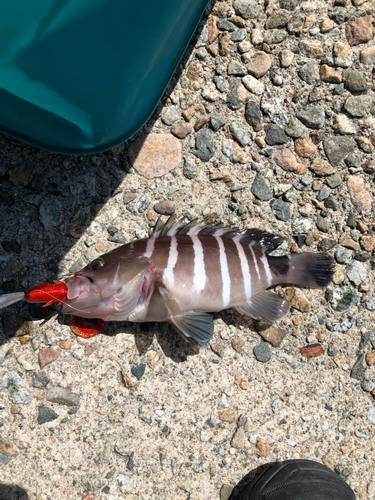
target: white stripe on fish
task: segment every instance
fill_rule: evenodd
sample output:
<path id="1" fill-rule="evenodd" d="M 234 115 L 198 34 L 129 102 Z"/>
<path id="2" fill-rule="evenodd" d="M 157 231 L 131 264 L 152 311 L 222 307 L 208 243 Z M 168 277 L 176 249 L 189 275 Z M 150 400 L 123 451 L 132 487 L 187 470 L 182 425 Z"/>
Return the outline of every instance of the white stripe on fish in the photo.
<path id="1" fill-rule="evenodd" d="M 148 239 L 147 244 L 146 251 L 144 255 L 146 258 L 150 258 L 154 250 L 155 242 L 155 237 L 152 237 Z"/>
<path id="2" fill-rule="evenodd" d="M 257 274 L 259 282 L 261 279 L 259 269 L 255 253 L 251 245 L 249 245 L 249 247 L 253 257 L 253 260 Z"/>
<path id="3" fill-rule="evenodd" d="M 170 248 L 167 266 L 163 273 L 163 278 L 165 279 L 167 287 L 172 287 L 174 283 L 174 268 L 177 262 L 178 256 L 177 244 L 177 240 L 176 236 L 171 236 Z"/>
<path id="4" fill-rule="evenodd" d="M 198 294 L 204 289 L 206 282 L 206 275 L 204 263 L 204 256 L 202 243 L 197 235 L 192 235 L 191 238 L 193 242 L 194 256 L 194 289 Z"/>
<path id="5" fill-rule="evenodd" d="M 251 295 L 251 278 L 250 271 L 247 259 L 243 248 L 241 242 L 240 243 L 241 236 L 237 237 L 233 239 L 236 245 L 240 260 L 245 290 L 246 295 L 246 299 L 250 299 Z"/>
<path id="6" fill-rule="evenodd" d="M 231 285 L 229 272 L 227 259 L 224 245 L 223 241 L 221 237 L 216 235 L 214 236 L 217 241 L 219 246 L 220 256 L 220 262 L 221 272 L 223 287 L 222 294 L 223 308 L 229 307 L 230 299 L 230 289 Z"/>
<path id="7" fill-rule="evenodd" d="M 266 275 L 267 279 L 268 287 L 271 286 L 272 282 L 272 277 L 268 261 L 267 256 L 264 254 L 263 253 L 260 260 L 262 261 Z"/>

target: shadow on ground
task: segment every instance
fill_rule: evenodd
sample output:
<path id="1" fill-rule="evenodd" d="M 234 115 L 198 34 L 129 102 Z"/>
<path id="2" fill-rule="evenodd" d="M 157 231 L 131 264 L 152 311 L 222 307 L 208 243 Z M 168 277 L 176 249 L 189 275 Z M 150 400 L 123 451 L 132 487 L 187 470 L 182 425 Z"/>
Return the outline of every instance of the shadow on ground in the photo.
<path id="1" fill-rule="evenodd" d="M 141 140 L 147 137 L 186 66 L 193 50 L 192 42 L 188 47 L 160 102 L 146 124 L 132 138 L 113 150 L 98 154 L 82 156 L 71 156 L 53 153 L 26 144 L 0 133 L 0 294 L 21 291 L 37 285 L 40 280 L 49 282 L 60 277 L 62 272 L 61 263 L 64 257 L 86 231 L 102 207 L 112 197 L 131 169 L 128 159 L 128 150 L 130 143 L 137 139 Z M 3 331 L 0 335 L 0 346 L 16 334 L 21 335 L 31 333 L 33 320 L 47 318 L 54 312 L 20 302 L 0 311 Z M 201 33 L 207 17 L 207 10 L 193 38 L 193 43 Z"/>
<path id="2" fill-rule="evenodd" d="M 3 500 L 29 500 L 30 498 L 26 490 L 21 487 L 16 485 L 0 484 L 0 499 Z"/>

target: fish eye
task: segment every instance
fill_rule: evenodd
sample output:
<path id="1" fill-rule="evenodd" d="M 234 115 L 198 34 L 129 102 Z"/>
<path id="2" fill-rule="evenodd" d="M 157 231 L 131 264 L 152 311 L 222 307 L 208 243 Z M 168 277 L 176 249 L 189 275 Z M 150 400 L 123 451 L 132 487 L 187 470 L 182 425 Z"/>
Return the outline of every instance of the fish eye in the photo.
<path id="1" fill-rule="evenodd" d="M 104 263 L 103 259 L 97 259 L 92 262 L 91 262 L 90 266 L 90 270 L 92 271 L 96 271 L 103 267 Z"/>

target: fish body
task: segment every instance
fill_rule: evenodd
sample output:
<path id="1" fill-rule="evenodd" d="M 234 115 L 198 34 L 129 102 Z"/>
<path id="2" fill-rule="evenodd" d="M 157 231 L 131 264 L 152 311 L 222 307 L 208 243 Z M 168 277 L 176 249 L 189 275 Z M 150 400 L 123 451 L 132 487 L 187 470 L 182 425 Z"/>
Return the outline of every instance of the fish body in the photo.
<path id="1" fill-rule="evenodd" d="M 183 337 L 200 347 L 208 343 L 213 333 L 213 319 L 207 312 L 216 312 L 232 307 L 249 316 L 274 321 L 283 316 L 289 309 L 289 302 L 267 288 L 283 283 L 289 283 L 313 287 L 324 287 L 329 283 L 333 270 L 333 259 L 326 254 L 296 254 L 280 257 L 272 257 L 267 255 L 282 243 L 282 238 L 257 229 L 233 230 L 215 226 L 175 223 L 171 219 L 164 225 L 159 221 L 150 237 L 126 244 L 96 259 L 79 272 L 66 280 L 67 297 L 62 306 L 63 313 L 86 318 L 96 318 L 106 321 L 169 321 Z"/>

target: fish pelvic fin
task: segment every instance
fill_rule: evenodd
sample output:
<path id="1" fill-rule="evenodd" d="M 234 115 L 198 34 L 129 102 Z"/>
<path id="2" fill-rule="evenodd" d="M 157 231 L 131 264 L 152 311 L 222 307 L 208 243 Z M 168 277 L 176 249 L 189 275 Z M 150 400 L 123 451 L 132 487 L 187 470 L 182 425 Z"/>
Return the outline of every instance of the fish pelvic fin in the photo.
<path id="1" fill-rule="evenodd" d="M 188 313 L 170 317 L 169 321 L 177 332 L 188 342 L 200 348 L 207 346 L 213 336 L 214 328 L 213 319 L 210 314 L 199 312 L 190 312 Z"/>
<path id="2" fill-rule="evenodd" d="M 265 291 L 253 297 L 244 303 L 234 308 L 239 312 L 255 319 L 265 319 L 271 322 L 277 321 L 289 311 L 290 307 L 290 303 L 285 299 L 281 297 L 277 294 L 271 291 Z"/>

